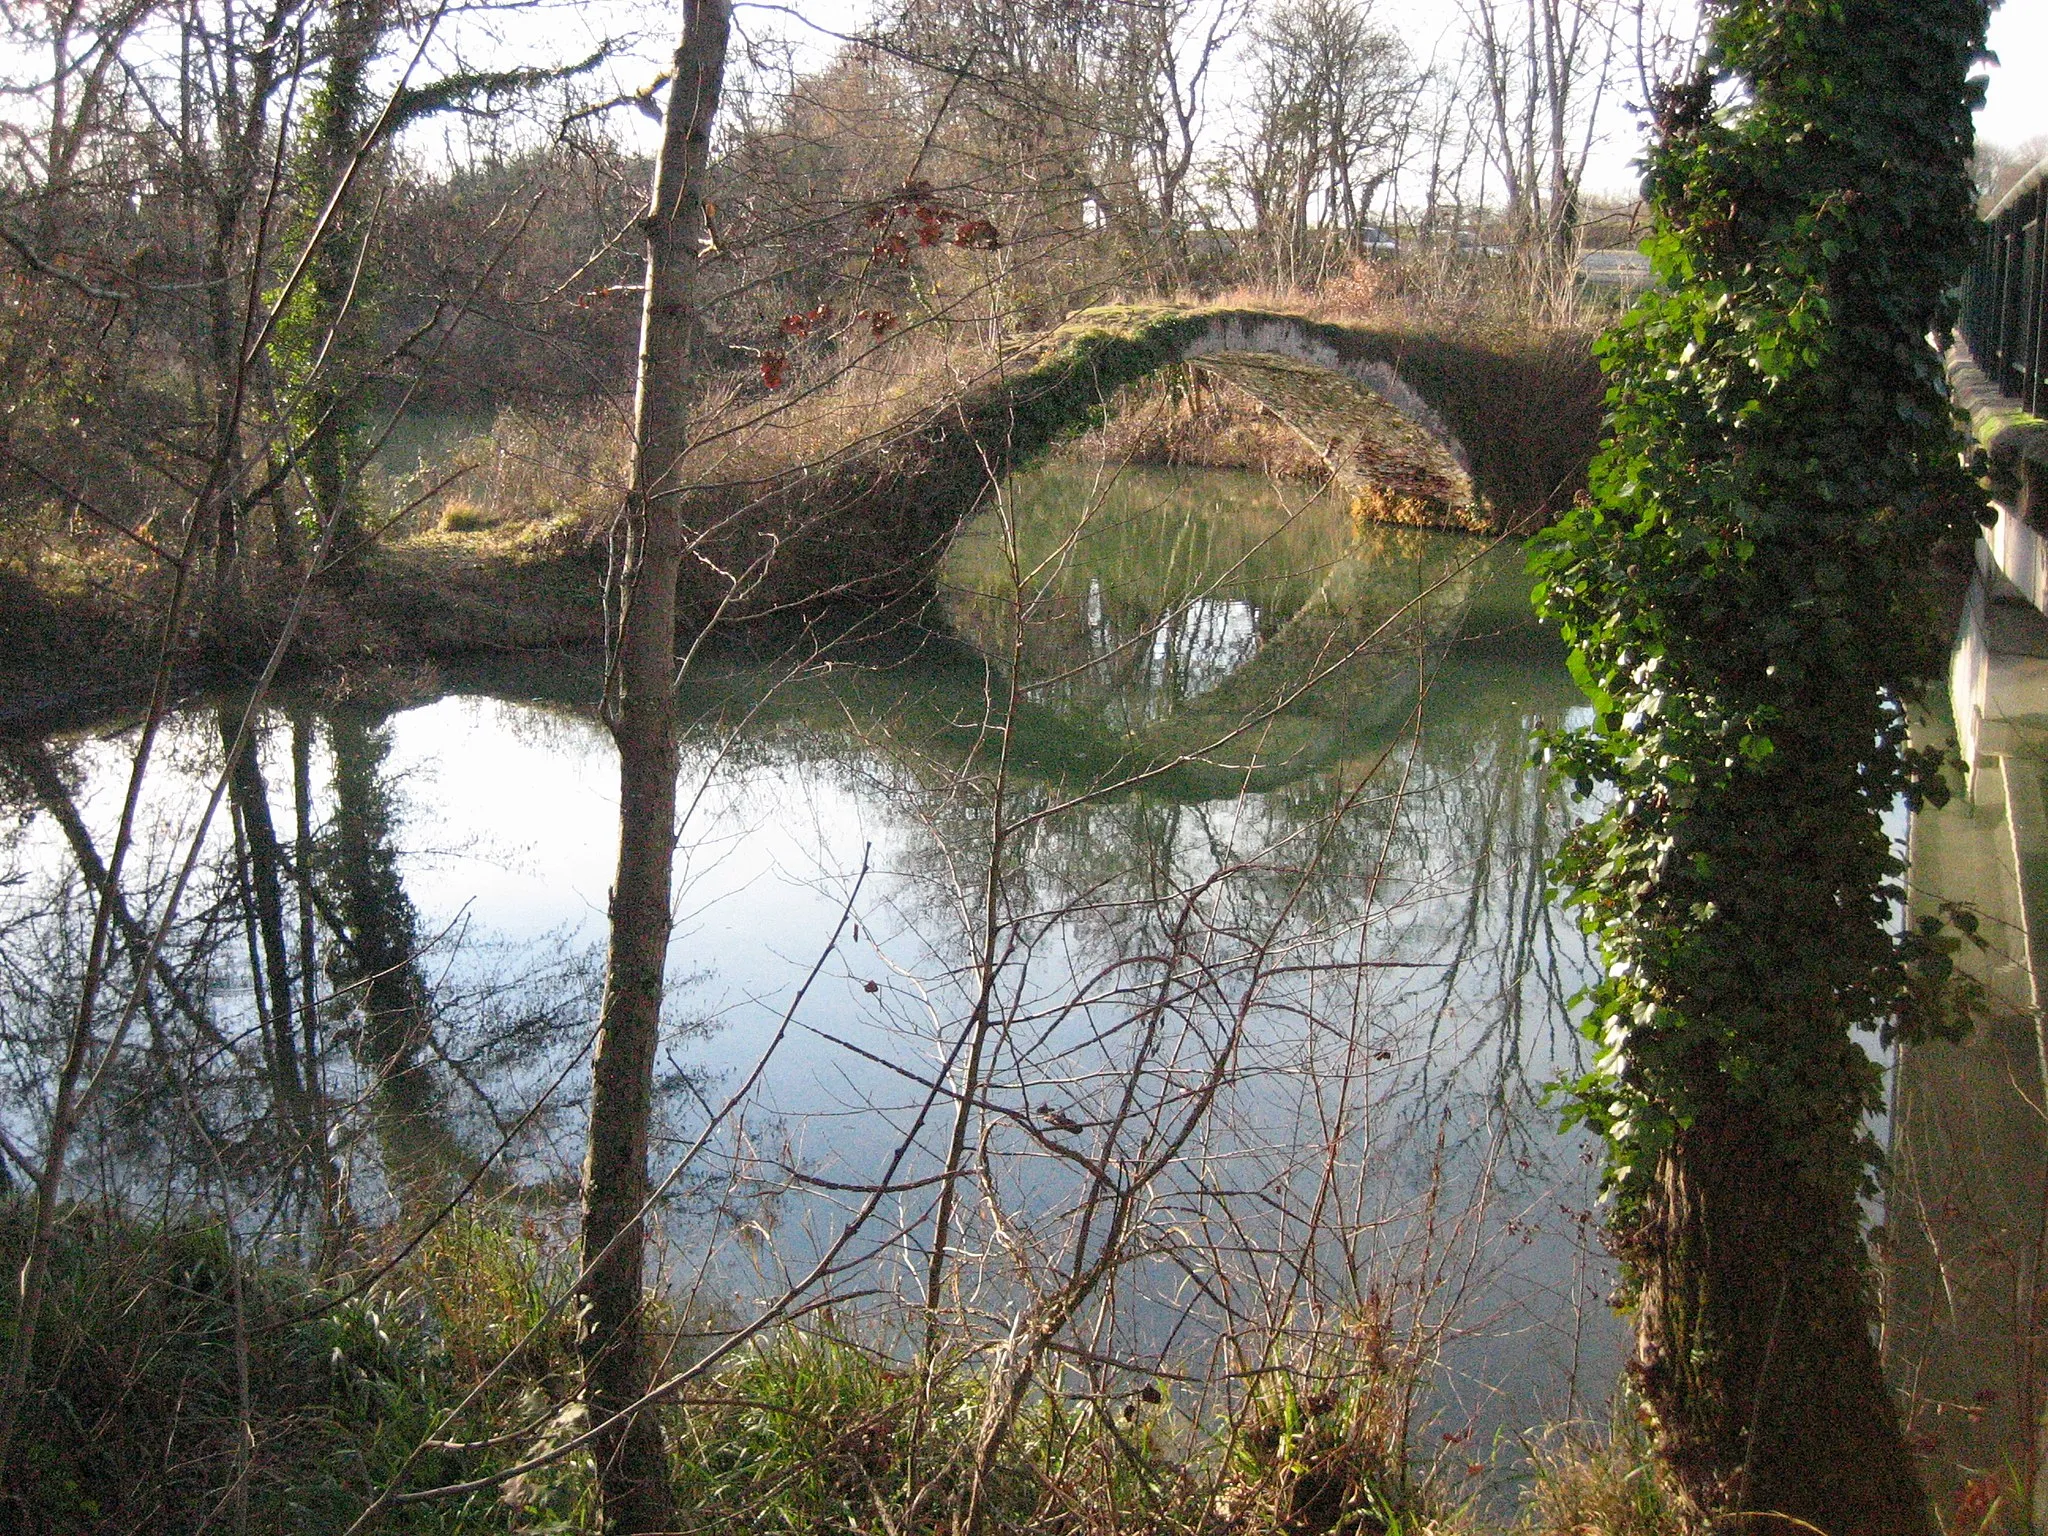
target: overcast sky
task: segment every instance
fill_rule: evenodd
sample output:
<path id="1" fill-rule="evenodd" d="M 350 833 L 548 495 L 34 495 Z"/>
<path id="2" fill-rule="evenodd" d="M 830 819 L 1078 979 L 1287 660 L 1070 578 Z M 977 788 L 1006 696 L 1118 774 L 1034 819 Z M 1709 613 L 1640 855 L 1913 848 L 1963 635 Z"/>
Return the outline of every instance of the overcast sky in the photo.
<path id="1" fill-rule="evenodd" d="M 2048 134 L 2048 0 L 2009 0 L 1993 17 L 1989 38 L 1990 47 L 1999 57 L 1999 63 L 1989 71 L 1990 85 L 1986 104 L 1978 116 L 1979 137 L 1990 143 L 2013 145 Z"/>

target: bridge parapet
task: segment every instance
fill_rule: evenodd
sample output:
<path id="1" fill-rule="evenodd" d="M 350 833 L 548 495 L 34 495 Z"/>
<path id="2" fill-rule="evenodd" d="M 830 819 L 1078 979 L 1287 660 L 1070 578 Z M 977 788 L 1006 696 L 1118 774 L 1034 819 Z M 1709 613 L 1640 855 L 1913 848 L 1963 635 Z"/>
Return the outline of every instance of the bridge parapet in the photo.
<path id="1" fill-rule="evenodd" d="M 1960 755 L 1972 775 L 1981 757 L 2008 753 L 2016 740 L 2037 751 L 2048 731 L 2048 618 L 2048 533 L 2044 533 L 2044 490 L 2048 490 L 2048 424 L 2028 413 L 2021 402 L 2004 393 L 1977 364 L 1966 341 L 1956 341 L 1947 363 L 1953 398 L 1969 415 L 1973 437 L 1988 456 L 1990 520 L 1977 547 L 1977 564 L 1951 664 L 1950 695 Z"/>
<path id="2" fill-rule="evenodd" d="M 2009 189 L 1986 218 L 1982 244 L 1965 282 L 1960 327 L 1971 353 L 1992 386 L 2028 413 L 2048 414 L 2048 238 L 2048 159 L 2044 159 Z"/>

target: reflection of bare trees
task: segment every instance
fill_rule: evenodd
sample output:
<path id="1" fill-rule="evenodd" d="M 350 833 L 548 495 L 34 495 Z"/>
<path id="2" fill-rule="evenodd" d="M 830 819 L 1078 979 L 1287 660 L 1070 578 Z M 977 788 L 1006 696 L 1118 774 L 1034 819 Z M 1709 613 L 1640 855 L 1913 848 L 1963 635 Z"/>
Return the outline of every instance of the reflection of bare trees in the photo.
<path id="1" fill-rule="evenodd" d="M 107 866 L 76 809 L 70 791 L 48 746 L 41 743 L 11 744 L 5 751 L 6 768 L 21 779 L 37 808 L 60 828 L 81 876 L 93 887 L 104 886 Z M 159 955 L 152 963 L 153 978 L 170 1004 L 190 1023 L 210 1032 L 203 1008 L 192 996 L 188 983 Z M 118 891 L 109 906 L 131 965 L 140 966 L 148 953 L 148 938 Z"/>
<path id="2" fill-rule="evenodd" d="M 1086 509 L 1008 506 L 954 568 L 962 626 L 992 651 L 977 727 L 938 733 L 904 710 L 873 706 L 842 768 L 911 822 L 892 881 L 861 907 L 892 984 L 831 1044 L 884 1070 L 866 1110 L 889 1123 L 897 1207 L 877 1253 L 902 1252 L 932 1371 L 968 1357 L 985 1362 L 989 1396 L 967 1487 L 976 1488 L 1019 1405 L 1038 1389 L 1107 1401 L 1162 1372 L 1184 1380 L 1206 1411 L 1256 1416 L 1262 1381 L 1284 1370 L 1388 1386 L 1376 1432 L 1402 1445 L 1460 1331 L 1532 1326 L 1521 1291 L 1549 1286 L 1553 1312 L 1584 1296 L 1585 1230 L 1543 1192 L 1580 1199 L 1573 1158 L 1557 1156 L 1535 1093 L 1572 1045 L 1560 1012 L 1586 961 L 1545 899 L 1543 867 L 1563 814 L 1528 759 L 1530 726 L 1562 709 L 1570 686 L 1514 654 L 1446 659 L 1472 580 L 1443 583 L 1458 561 L 1442 540 L 1338 581 L 1349 540 L 1277 519 L 1294 543 L 1231 536 L 1191 513 L 1163 539 L 1124 537 L 1148 509 L 1102 497 Z M 1154 742 L 1200 741 L 1212 693 L 1148 666 L 1163 636 L 1222 601 L 1259 602 L 1264 636 L 1315 626 L 1320 657 L 1406 648 L 1406 669 L 1361 670 L 1333 705 L 1286 670 L 1229 669 L 1237 709 L 1261 686 L 1304 712 L 1405 689 L 1393 723 L 1337 735 L 1341 749 L 1269 782 L 1187 796 L 1171 773 L 1044 778 L 1019 764 L 1027 706 L 1046 711 L 1033 733 L 1152 730 Z M 842 1168 L 828 1180 L 786 1167 L 793 1192 L 850 1220 L 877 1185 Z M 1548 1233 L 1551 1273 L 1533 1281 L 1517 1269 L 1522 1244 Z M 1443 594 L 1451 622 L 1386 623 L 1430 593 Z M 942 1128 L 926 1128 L 933 1093 L 952 1104 Z M 1193 716 L 1193 735 L 1157 734 Z"/>
<path id="3" fill-rule="evenodd" d="M 1129 471 L 1106 478 L 1057 469 L 1033 474 L 991 519 L 964 535 L 949 562 L 948 616 L 989 657 L 1017 656 L 1011 672 L 1023 682 L 1016 724 L 1032 730 L 1048 710 L 1063 719 L 1070 743 L 1092 734 L 1096 772 L 1147 782 L 1164 773 L 1227 794 L 1233 782 L 1271 782 L 1343 753 L 1361 736 L 1387 733 L 1409 714 L 1418 666 L 1426 667 L 1453 633 L 1472 587 L 1475 547 L 1401 528 L 1358 532 L 1325 490 L 1296 493 L 1246 477 L 1221 477 L 1188 495 L 1175 475 Z M 1000 550 L 1014 544 L 1014 568 Z"/>
<path id="4" fill-rule="evenodd" d="M 501 1193 L 507 1182 L 482 1159 L 533 1147 L 552 1122 L 533 1102 L 553 1060 L 576 1053 L 560 1025 L 588 1001 L 588 965 L 571 956 L 523 955 L 497 975 L 467 971 L 448 934 L 425 933 L 402 880 L 399 817 L 378 716 L 340 709 L 321 722 L 298 707 L 256 736 L 228 773 L 228 824 L 209 841 L 184 912 L 142 978 L 149 926 L 163 895 L 162 846 L 148 847 L 149 872 L 116 897 L 114 923 L 144 1024 L 135 1042 L 109 1058 L 85 1137 L 92 1153 L 70 1176 L 76 1192 L 205 1207 L 220 1197 L 273 1240 L 303 1242 L 308 1258 L 335 1259 L 355 1223 L 393 1197 L 408 1213 L 426 1210 L 462 1184 Z M 96 788 L 92 744 L 68 753 L 38 742 L 0 750 L 0 776 L 28 830 L 16 840 L 17 870 L 0 889 L 0 998 L 13 1111 L 0 1126 L 18 1168 L 39 1136 L 55 1052 L 86 961 L 92 893 L 104 885 L 107 868 L 78 789 Z M 185 717 L 172 731 L 187 769 L 217 760 L 240 712 L 208 709 Z M 150 832 L 175 843 L 183 811 L 171 786 Z"/>
<path id="5" fill-rule="evenodd" d="M 68 762 L 46 745 L 9 745 L 4 754 L 5 780 L 23 815 L 39 812 L 60 831 L 71 866 L 20 869 L 9 881 L 12 911 L 0 926 L 0 983 L 13 1115 L 4 1130 L 9 1161 L 32 1182 L 40 1172 L 32 1153 L 48 1138 L 55 1109 L 52 1093 L 94 944 L 89 894 L 107 882 L 107 860 L 75 805 Z M 195 1058 L 236 1058 L 238 1043 L 214 1021 L 207 970 L 227 936 L 217 902 L 198 903 L 198 915 L 184 924 L 176 951 L 156 948 L 128 898 L 117 892 L 106 908 L 128 984 L 139 988 L 146 1043 L 119 1061 L 107 1061 L 92 1134 L 99 1147 L 99 1175 L 127 1188 L 130 1168 L 160 1164 L 181 1139 L 179 1125 L 162 1123 L 161 1104 L 192 1076 Z M 212 1132 L 216 1160 L 224 1154 L 235 1166 L 258 1166 L 271 1150 L 256 1127 L 227 1121 Z M 188 1180 L 171 1186 L 189 1193 Z"/>

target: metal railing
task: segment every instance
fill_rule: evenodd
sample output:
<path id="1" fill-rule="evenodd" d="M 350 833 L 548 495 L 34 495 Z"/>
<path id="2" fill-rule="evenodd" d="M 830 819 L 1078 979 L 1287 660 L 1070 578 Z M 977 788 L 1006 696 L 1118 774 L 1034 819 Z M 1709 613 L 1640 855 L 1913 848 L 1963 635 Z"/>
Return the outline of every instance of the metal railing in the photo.
<path id="1" fill-rule="evenodd" d="M 2048 161 L 2041 162 L 2000 200 L 1988 219 L 1982 246 L 1965 282 L 1961 330 L 1978 365 L 2003 393 L 2019 401 L 2031 415 L 2048 415 L 2048 317 Z"/>

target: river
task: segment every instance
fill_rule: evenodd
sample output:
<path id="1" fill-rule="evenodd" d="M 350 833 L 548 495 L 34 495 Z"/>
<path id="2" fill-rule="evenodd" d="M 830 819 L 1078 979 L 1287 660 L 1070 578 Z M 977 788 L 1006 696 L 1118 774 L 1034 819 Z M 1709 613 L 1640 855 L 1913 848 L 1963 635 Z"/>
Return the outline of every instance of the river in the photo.
<path id="1" fill-rule="evenodd" d="M 1425 1455 L 1491 1470 L 1520 1460 L 1514 1436 L 1542 1419 L 1603 1413 L 1621 1355 L 1586 1146 L 1558 1135 L 1542 1087 L 1578 1062 L 1565 1010 L 1590 960 L 1542 876 L 1571 811 L 1530 764 L 1530 741 L 1580 704 L 1555 641 L 1530 621 L 1520 552 L 1452 535 L 1365 526 L 1313 489 L 1218 472 L 1096 471 L 1063 463 L 1020 478 L 963 530 L 943 570 L 942 623 L 828 646 L 765 645 L 698 656 L 686 676 L 681 855 L 657 1134 L 667 1281 L 716 1332 L 797 1284 L 896 1328 L 933 1283 L 934 1207 L 953 1172 L 938 1301 L 962 1337 L 998 1342 L 1048 1318 L 1075 1391 L 1157 1378 L 1190 1417 L 1274 1361 L 1349 1353 L 1413 1384 L 1401 1401 Z M 339 698 L 276 697 L 256 717 L 259 774 L 231 781 L 199 851 L 148 1007 L 139 1011 L 75 1167 L 79 1192 L 222 1210 L 280 1252 L 306 1242 L 315 1174 L 301 1124 L 316 1121 L 359 1222 L 398 1221 L 463 1178 L 540 1230 L 569 1231 L 581 1134 L 579 1106 L 617 837 L 615 758 L 595 711 L 597 664 L 580 657 L 510 659 Z M 0 998 L 10 1137 L 34 1144 L 90 925 L 80 867 L 112 849 L 138 728 L 119 722 L 6 749 L 0 780 Z M 191 701 L 169 720 L 141 794 L 126 887 L 136 936 L 149 927 L 194 836 L 244 699 Z"/>

